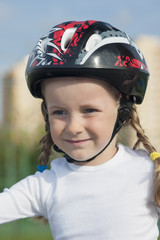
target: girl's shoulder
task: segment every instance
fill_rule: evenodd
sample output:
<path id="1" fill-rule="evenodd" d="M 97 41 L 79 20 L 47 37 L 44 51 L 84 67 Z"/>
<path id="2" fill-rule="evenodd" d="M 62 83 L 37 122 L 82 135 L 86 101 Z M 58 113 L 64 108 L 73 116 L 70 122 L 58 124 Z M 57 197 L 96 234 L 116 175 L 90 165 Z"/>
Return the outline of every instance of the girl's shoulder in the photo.
<path id="1" fill-rule="evenodd" d="M 58 175 L 62 175 L 71 170 L 69 169 L 68 164 L 65 158 L 63 157 L 59 158 L 58 158 L 51 161 L 50 168 L 50 170 L 52 173 L 53 171 L 56 176 Z"/>
<path id="2" fill-rule="evenodd" d="M 126 153 L 127 154 L 131 155 L 132 156 L 141 158 L 150 159 L 149 153 L 144 149 L 139 148 L 141 149 L 134 149 L 128 146 L 126 146 L 122 144 L 118 144 L 120 148 L 124 150 Z"/>
<path id="3" fill-rule="evenodd" d="M 55 179 L 58 173 L 61 172 L 65 171 L 67 167 L 66 160 L 65 158 L 59 158 L 51 160 L 50 167 L 47 169 L 46 169 L 42 172 L 37 171 L 32 177 L 36 178 L 37 179 L 39 180 L 37 181 L 45 181 L 50 182 L 50 179 L 52 182 L 54 178 Z"/>
<path id="4" fill-rule="evenodd" d="M 121 144 L 119 144 L 119 149 L 121 152 L 121 156 L 124 160 L 125 161 L 129 164 L 134 166 L 141 167 L 145 170 L 150 169 L 150 170 L 154 168 L 154 164 L 152 160 L 151 161 L 149 153 L 146 150 L 142 149 L 132 149 L 131 147 L 125 146 Z"/>

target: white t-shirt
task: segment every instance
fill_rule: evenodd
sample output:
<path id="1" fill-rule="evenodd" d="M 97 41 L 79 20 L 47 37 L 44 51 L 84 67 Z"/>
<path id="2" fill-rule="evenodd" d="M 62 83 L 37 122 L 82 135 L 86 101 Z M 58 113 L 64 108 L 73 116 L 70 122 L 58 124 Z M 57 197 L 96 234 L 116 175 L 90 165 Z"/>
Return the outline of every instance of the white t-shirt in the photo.
<path id="1" fill-rule="evenodd" d="M 156 240 L 159 233 L 157 225 L 159 209 L 155 205 L 152 194 L 153 188 L 153 179 L 154 165 L 145 151 L 141 150 L 134 150 L 119 144 L 119 149 L 115 156 L 110 160 L 98 166 L 79 166 L 72 163 L 68 163 L 65 158 L 56 159 L 51 162 L 51 169 L 43 172 L 44 173 L 37 172 L 33 175 L 26 178 L 19 182 L 9 189 L 5 189 L 0 195 L 0 224 L 22 218 L 39 216 L 43 216 L 48 219 L 54 240 L 149 240 Z"/>

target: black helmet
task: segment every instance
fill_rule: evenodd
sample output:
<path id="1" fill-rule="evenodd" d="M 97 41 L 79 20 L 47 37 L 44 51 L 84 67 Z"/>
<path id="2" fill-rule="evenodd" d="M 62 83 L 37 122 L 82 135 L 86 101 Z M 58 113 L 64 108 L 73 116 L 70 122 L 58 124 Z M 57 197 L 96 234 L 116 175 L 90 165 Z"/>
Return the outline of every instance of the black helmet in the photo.
<path id="1" fill-rule="evenodd" d="M 48 34 L 43 37 L 38 41 L 29 58 L 26 70 L 26 78 L 29 90 L 34 97 L 42 97 L 41 88 L 41 83 L 45 78 L 54 77 L 75 76 L 101 79 L 108 82 L 125 94 L 133 97 L 135 103 L 140 104 L 143 100 L 148 80 L 149 74 L 147 66 L 143 55 L 137 46 L 126 33 L 119 30 L 107 23 L 99 21 L 70 21 L 58 25 L 52 28 Z"/>

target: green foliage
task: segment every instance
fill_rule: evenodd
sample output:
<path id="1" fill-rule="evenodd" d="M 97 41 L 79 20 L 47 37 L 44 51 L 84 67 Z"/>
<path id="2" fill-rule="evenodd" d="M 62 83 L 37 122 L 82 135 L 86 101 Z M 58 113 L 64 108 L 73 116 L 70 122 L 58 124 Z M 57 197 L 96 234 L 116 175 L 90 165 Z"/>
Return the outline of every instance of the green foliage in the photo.
<path id="1" fill-rule="evenodd" d="M 0 129 L 0 162 L 1 166 L 0 171 L 0 191 L 2 191 L 5 187 L 9 187 L 13 184 L 26 176 L 35 172 L 38 160 L 37 161 L 40 151 L 40 150 L 38 146 L 39 138 L 40 133 L 38 131 L 34 139 L 34 141 L 28 135 L 20 132 L 8 131 L 9 130 L 2 128 L 4 129 Z"/>
<path id="2" fill-rule="evenodd" d="M 35 134 L 31 136 L 24 132 L 17 132 L 13 130 L 9 130 L 4 127 L 0 129 L 0 188 L 1 193 L 5 187 L 9 188 L 11 186 L 28 175 L 34 174 L 37 171 L 38 157 L 40 153 L 39 142 L 40 138 L 42 137 L 44 133 L 40 127 Z M 36 220 L 29 220 L 25 219 L 27 220 L 22 220 L 2 225 L 0 225 L 0 239 L 7 240 L 25 240 L 40 239 L 38 240 L 46 239 L 50 240 L 53 239 L 50 232 L 49 225 L 45 226 L 42 225 L 42 222 L 36 222 Z"/>

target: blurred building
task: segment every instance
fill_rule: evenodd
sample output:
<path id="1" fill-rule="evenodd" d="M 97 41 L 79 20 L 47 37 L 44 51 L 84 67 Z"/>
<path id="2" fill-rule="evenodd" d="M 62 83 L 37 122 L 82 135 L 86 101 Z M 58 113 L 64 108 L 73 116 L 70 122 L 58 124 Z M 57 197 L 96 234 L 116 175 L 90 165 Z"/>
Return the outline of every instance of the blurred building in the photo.
<path id="1" fill-rule="evenodd" d="M 37 128 L 39 126 L 42 124 L 42 115 L 40 110 L 40 106 L 41 100 L 39 99 L 35 99 L 30 93 L 27 87 L 27 85 L 25 79 L 25 69 L 28 57 L 26 57 L 21 61 L 19 62 L 14 66 L 4 75 L 3 80 L 3 124 L 10 128 L 11 129 L 25 131 L 23 132 L 33 133 Z"/>
<path id="2" fill-rule="evenodd" d="M 144 100 L 144 102 L 138 107 L 138 111 L 141 121 L 141 123 L 146 133 L 146 134 L 149 138 L 158 151 L 160 151 L 160 39 L 157 38 L 153 36 L 142 36 L 138 38 L 137 37 L 136 42 L 137 44 L 143 53 L 145 57 L 149 69 L 150 75 L 150 76 L 146 93 Z"/>
<path id="3" fill-rule="evenodd" d="M 2 82 L 1 71 L 0 73 L 0 126 L 2 124 L 3 114 L 3 108 L 2 110 L 3 106 L 3 87 Z"/>

